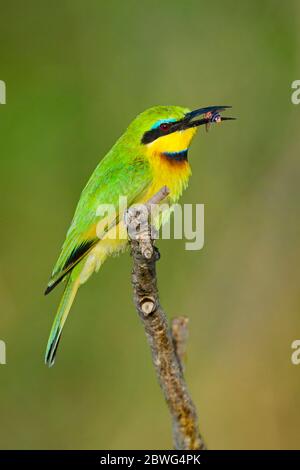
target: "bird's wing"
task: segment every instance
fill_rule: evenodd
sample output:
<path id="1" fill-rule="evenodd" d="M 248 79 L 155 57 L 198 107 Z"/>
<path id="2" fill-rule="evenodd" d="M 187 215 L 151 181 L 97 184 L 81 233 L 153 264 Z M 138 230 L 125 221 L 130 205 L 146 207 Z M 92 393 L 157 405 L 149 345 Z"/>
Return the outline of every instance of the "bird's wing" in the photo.
<path id="1" fill-rule="evenodd" d="M 82 193 L 60 254 L 54 268 L 45 293 L 49 293 L 65 276 L 92 248 L 107 231 L 107 215 L 97 215 L 97 210 L 101 204 L 110 204 L 114 205 L 116 217 L 109 221 L 109 228 L 113 226 L 118 222 L 119 208 L 119 196 L 126 196 L 128 206 L 148 188 L 151 178 L 148 165 L 145 160 L 137 158 L 128 162 L 120 161 L 115 161 L 104 159 L 95 170 Z M 99 234 L 99 226 L 104 228 L 100 228 Z"/>

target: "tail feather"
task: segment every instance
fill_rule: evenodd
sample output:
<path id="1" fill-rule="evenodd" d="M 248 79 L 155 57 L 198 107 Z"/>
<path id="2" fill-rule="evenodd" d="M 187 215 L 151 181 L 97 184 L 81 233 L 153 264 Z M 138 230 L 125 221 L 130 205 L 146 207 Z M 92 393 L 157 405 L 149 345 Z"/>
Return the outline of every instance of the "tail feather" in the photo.
<path id="1" fill-rule="evenodd" d="M 55 317 L 49 337 L 46 350 L 45 357 L 45 362 L 50 368 L 54 363 L 56 354 L 62 331 L 64 325 L 74 300 L 79 286 L 79 279 L 73 280 L 71 278 L 71 274 L 69 274 L 63 295 Z"/>

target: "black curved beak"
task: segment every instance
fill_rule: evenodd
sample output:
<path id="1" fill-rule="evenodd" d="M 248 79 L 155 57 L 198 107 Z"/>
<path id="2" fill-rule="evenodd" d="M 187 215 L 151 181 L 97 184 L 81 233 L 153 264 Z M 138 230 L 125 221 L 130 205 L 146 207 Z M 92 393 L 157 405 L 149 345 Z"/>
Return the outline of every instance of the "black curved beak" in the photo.
<path id="1" fill-rule="evenodd" d="M 222 121 L 231 120 L 237 119 L 233 117 L 223 117 L 220 113 L 225 111 L 231 108 L 231 106 L 227 106 L 213 106 L 201 108 L 190 112 L 186 114 L 181 124 L 183 130 L 184 129 L 201 126 L 202 125 L 208 125 L 212 123 L 217 123 Z M 204 116 L 204 117 L 200 119 L 194 119 L 199 116 Z"/>
<path id="2" fill-rule="evenodd" d="M 206 125 L 206 130 L 208 130 L 210 124 L 228 120 L 234 120 L 237 118 L 229 117 L 223 117 L 220 113 L 232 107 L 230 106 L 211 106 L 198 109 L 188 113 L 182 118 L 178 121 L 171 124 L 167 130 L 162 130 L 158 127 L 145 132 L 141 141 L 144 145 L 150 143 L 160 137 L 177 131 L 181 131 L 185 130 L 189 128 L 197 127 L 202 125 Z M 200 119 L 194 119 L 199 116 L 205 116 Z"/>

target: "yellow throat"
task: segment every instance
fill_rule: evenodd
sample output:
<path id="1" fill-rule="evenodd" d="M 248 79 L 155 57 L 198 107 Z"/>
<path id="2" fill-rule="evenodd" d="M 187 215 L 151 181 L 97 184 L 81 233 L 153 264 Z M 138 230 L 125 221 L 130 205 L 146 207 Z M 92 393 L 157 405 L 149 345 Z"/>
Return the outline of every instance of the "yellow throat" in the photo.
<path id="1" fill-rule="evenodd" d="M 166 185 L 170 191 L 170 199 L 173 203 L 177 201 L 186 187 L 191 173 L 191 168 L 186 158 L 178 158 L 187 151 L 193 138 L 197 132 L 197 128 L 190 128 L 183 131 L 178 131 L 161 137 L 146 145 L 146 154 L 149 160 L 153 173 L 153 182 L 148 192 L 146 197 L 150 197 L 160 190 L 162 186 Z"/>

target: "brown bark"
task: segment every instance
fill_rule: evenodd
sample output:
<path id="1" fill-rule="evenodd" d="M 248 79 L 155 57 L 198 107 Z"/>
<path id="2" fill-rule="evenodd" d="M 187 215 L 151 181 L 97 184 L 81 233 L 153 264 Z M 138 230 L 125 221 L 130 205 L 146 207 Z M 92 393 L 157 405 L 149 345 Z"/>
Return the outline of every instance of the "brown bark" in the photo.
<path id="1" fill-rule="evenodd" d="M 145 205 L 146 211 L 138 206 L 129 208 L 126 217 L 126 221 L 130 238 L 131 252 L 133 260 L 132 281 L 134 301 L 137 311 L 142 322 L 151 351 L 153 364 L 157 374 L 158 380 L 163 392 L 172 418 L 174 448 L 180 450 L 202 450 L 206 448 L 199 431 L 197 413 L 191 398 L 184 378 L 182 360 L 184 355 L 187 336 L 187 320 L 183 317 L 173 320 L 171 330 L 168 325 L 167 317 L 160 304 L 157 285 L 156 264 L 160 256 L 159 252 L 150 236 L 151 232 L 149 223 L 148 223 L 151 204 L 157 204 L 168 195 L 168 188 L 164 187 Z"/>

